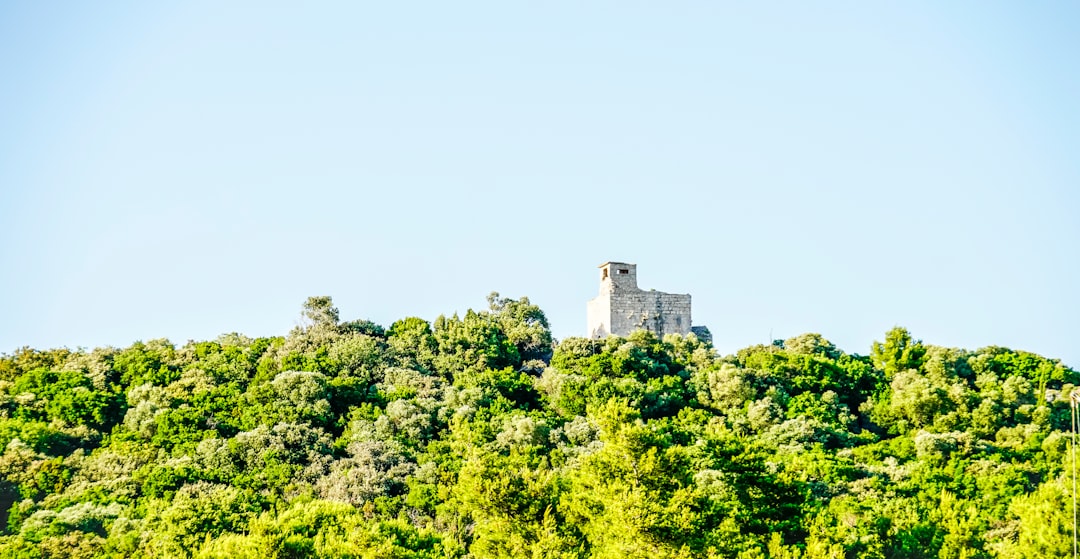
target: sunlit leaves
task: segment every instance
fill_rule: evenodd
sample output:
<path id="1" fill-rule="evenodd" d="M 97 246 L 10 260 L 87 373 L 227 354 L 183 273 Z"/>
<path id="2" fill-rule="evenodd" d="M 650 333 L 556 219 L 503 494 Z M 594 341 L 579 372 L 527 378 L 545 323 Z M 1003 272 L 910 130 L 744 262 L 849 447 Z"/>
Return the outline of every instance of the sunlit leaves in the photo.
<path id="1" fill-rule="evenodd" d="M 1069 526 L 1067 495 L 1069 397 L 1080 376 L 1056 360 L 996 346 L 972 351 L 923 344 L 902 328 L 892 329 L 867 357 L 845 353 L 819 334 L 806 334 L 722 356 L 692 335 L 658 338 L 646 332 L 600 340 L 573 338 L 554 343 L 544 314 L 527 300 L 491 295 L 487 309 L 429 321 L 409 317 L 384 328 L 364 320 L 342 321 L 329 296 L 312 298 L 303 305 L 301 324 L 283 337 L 251 339 L 235 333 L 176 346 L 165 340 L 87 351 L 23 349 L 0 359 L 0 516 L 0 555 L 15 557 L 462 557 L 681 557 L 800 558 L 837 557 L 1040 557 L 1061 555 Z"/>

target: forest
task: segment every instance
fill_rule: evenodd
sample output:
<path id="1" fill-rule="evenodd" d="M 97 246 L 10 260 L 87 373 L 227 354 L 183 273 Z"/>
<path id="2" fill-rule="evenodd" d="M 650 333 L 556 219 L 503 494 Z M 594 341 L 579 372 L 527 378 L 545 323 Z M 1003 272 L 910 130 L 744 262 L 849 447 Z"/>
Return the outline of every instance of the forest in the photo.
<path id="1" fill-rule="evenodd" d="M 489 558 L 1030 558 L 1067 557 L 1073 550 L 1073 522 L 1070 396 L 1080 377 L 1057 359 L 997 346 L 971 350 L 930 345 L 899 326 L 885 333 L 863 355 L 843 352 L 819 334 L 806 334 L 724 355 L 693 335 L 658 338 L 642 330 L 625 338 L 554 340 L 544 312 L 528 300 L 490 294 L 487 309 L 434 319 L 405 318 L 384 327 L 366 320 L 342 320 L 330 297 L 312 297 L 302 304 L 300 325 L 283 336 L 254 338 L 235 333 L 179 345 L 160 339 L 88 350 L 22 348 L 0 357 L 0 558 Z"/>

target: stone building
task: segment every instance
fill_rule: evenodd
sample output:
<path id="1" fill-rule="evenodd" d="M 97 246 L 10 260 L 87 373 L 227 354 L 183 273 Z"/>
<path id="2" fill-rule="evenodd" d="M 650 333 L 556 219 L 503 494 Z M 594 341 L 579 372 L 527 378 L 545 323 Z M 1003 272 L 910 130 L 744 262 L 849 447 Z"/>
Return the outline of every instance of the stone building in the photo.
<path id="1" fill-rule="evenodd" d="M 625 336 L 636 330 L 642 329 L 650 331 L 662 338 L 666 334 L 676 333 L 684 335 L 692 331 L 700 337 L 708 337 L 708 330 L 702 327 L 692 329 L 691 316 L 691 296 L 687 294 L 675 294 L 637 288 L 636 264 L 607 262 L 599 266 L 601 278 L 599 295 L 587 303 L 588 336 L 592 338 L 603 338 L 610 335 Z"/>

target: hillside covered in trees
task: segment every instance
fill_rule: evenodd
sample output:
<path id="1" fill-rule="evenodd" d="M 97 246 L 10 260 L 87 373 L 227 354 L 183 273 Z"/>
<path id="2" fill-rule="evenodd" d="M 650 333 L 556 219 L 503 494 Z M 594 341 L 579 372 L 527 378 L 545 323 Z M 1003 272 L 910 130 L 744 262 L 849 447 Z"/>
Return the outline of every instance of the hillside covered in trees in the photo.
<path id="1" fill-rule="evenodd" d="M 693 336 L 658 339 L 643 331 L 626 338 L 553 340 L 543 312 L 527 300 L 490 296 L 488 310 L 428 321 L 408 317 L 385 328 L 367 321 L 341 321 L 329 297 L 312 297 L 303 307 L 304 324 L 282 337 L 252 339 L 235 333 L 179 346 L 162 339 L 88 351 L 22 349 L 0 358 L 0 557 L 187 557 L 210 558 L 388 557 L 661 558 L 687 557 L 792 558 L 1062 558 L 1071 551 L 1072 509 L 1069 471 L 1070 394 L 1079 376 L 1057 360 L 994 346 L 973 351 L 925 345 L 900 327 L 888 332 L 864 356 L 845 353 L 816 333 L 720 355 Z"/>

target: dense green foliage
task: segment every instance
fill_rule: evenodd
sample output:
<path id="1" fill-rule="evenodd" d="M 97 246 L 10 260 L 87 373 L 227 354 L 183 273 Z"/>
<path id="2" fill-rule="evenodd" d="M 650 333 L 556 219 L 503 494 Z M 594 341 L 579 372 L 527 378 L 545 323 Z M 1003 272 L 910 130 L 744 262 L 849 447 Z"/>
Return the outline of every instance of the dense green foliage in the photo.
<path id="1" fill-rule="evenodd" d="M 312 297 L 303 308 L 304 324 L 283 337 L 252 339 L 235 334 L 178 347 L 164 340 L 86 351 L 22 349 L 0 359 L 0 557 L 256 557 L 260 559 L 306 557 L 794 558 L 1063 557 L 1071 548 L 1071 502 L 1066 471 L 1070 422 L 1068 398 L 1079 375 L 1058 361 L 997 347 L 971 351 L 925 345 L 897 327 L 865 357 L 844 353 L 816 333 L 722 356 L 693 336 L 660 339 L 641 331 L 627 338 L 553 340 L 544 314 L 527 300 L 491 295 L 488 310 L 434 320 L 407 318 L 384 328 L 366 321 L 342 322 L 329 297 Z"/>

